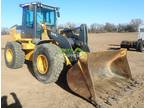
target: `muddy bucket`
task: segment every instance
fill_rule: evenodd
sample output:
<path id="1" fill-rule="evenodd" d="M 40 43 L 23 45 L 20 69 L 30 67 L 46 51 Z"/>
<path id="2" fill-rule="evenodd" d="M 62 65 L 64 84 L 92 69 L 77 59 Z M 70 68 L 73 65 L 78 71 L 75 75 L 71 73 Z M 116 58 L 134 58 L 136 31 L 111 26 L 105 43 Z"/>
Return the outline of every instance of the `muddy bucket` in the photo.
<path id="1" fill-rule="evenodd" d="M 114 51 L 95 52 L 93 53 L 81 53 L 78 62 L 68 71 L 67 76 L 67 80 L 69 88 L 75 93 L 89 101 L 95 104 L 103 102 L 108 95 L 112 95 L 116 93 L 116 91 L 126 84 L 130 79 L 132 79 L 131 73 L 127 59 L 126 54 L 127 56 L 127 51 L 124 49 L 120 49 L 122 50 Z"/>

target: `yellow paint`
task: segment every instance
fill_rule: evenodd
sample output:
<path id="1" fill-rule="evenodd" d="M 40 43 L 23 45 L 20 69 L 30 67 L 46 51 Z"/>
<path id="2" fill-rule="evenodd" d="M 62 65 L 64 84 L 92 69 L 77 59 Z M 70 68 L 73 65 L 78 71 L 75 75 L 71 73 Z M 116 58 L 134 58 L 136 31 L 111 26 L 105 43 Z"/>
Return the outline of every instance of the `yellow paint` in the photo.
<path id="1" fill-rule="evenodd" d="M 42 24 L 43 30 L 43 32 L 41 36 L 42 38 L 42 40 L 49 40 L 48 33 L 47 32 L 47 28 L 46 24 Z"/>
<path id="2" fill-rule="evenodd" d="M 31 61 L 32 61 L 33 54 L 34 50 L 29 50 L 31 51 L 24 51 L 28 53 L 25 53 L 25 59 Z"/>
<path id="3" fill-rule="evenodd" d="M 68 65 L 72 65 L 70 61 L 66 55 L 67 54 L 63 53 L 65 58 L 65 64 Z"/>
<path id="4" fill-rule="evenodd" d="M 39 73 L 44 74 L 46 74 L 48 70 L 48 61 L 46 56 L 42 54 L 41 54 L 39 55 L 38 55 L 36 63 L 37 68 Z"/>
<path id="5" fill-rule="evenodd" d="M 13 38 L 14 36 L 14 40 L 20 40 L 21 38 L 21 33 L 20 32 L 18 33 L 16 29 L 16 26 L 15 26 L 10 29 L 10 34 Z"/>
<path id="6" fill-rule="evenodd" d="M 12 49 L 8 48 L 6 51 L 6 59 L 10 64 L 12 62 L 13 58 L 13 54 Z"/>
<path id="7" fill-rule="evenodd" d="M 32 61 L 32 56 L 35 48 L 35 44 L 32 43 L 32 39 L 29 39 L 25 38 L 27 39 L 22 39 L 18 40 L 21 44 L 21 46 L 25 53 L 25 59 L 28 60 Z"/>
<path id="8" fill-rule="evenodd" d="M 87 52 L 80 52 L 79 55 L 80 60 L 84 61 L 82 62 L 87 62 L 87 54 L 88 56 Z"/>
<path id="9" fill-rule="evenodd" d="M 127 55 L 127 49 L 121 48 L 120 50 L 120 52 L 121 50 L 120 55 L 123 56 Z"/>
<path id="10" fill-rule="evenodd" d="M 21 46 L 22 44 L 22 49 L 26 50 L 30 49 L 31 50 L 35 48 L 35 45 L 32 43 L 22 43 Z"/>
<path id="11" fill-rule="evenodd" d="M 24 39 L 20 39 L 18 40 L 21 44 L 22 45 L 22 49 L 27 50 L 27 49 L 31 50 L 35 48 L 35 44 L 32 43 L 32 39 L 26 39 L 28 38 Z"/>

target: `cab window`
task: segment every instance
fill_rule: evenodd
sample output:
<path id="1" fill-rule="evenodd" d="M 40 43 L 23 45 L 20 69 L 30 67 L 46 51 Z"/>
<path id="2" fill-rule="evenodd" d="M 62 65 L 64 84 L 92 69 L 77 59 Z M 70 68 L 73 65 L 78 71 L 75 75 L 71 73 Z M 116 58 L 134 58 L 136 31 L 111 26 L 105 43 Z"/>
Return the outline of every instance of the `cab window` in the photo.
<path id="1" fill-rule="evenodd" d="M 54 11 L 47 11 L 46 14 L 46 21 L 47 25 L 55 25 L 55 15 Z"/>
<path id="2" fill-rule="evenodd" d="M 26 26 L 32 28 L 34 23 L 34 12 L 31 10 L 26 10 L 28 9 L 25 10 L 26 14 Z"/>
<path id="3" fill-rule="evenodd" d="M 43 9 L 39 8 L 37 11 L 37 22 L 38 24 L 45 23 L 47 24 L 45 25 L 54 26 L 55 24 L 55 19 L 56 21 L 55 15 L 55 11 L 53 10 Z"/>

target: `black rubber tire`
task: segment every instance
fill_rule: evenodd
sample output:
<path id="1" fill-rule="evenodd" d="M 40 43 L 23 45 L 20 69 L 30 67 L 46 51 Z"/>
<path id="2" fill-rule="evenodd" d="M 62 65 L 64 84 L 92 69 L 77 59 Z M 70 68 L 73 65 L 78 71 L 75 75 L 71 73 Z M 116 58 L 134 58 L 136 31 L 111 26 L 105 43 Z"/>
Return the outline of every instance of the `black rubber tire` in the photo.
<path id="1" fill-rule="evenodd" d="M 33 58 L 33 62 L 34 74 L 36 78 L 40 81 L 44 83 L 49 83 L 56 82 L 58 79 L 60 74 L 63 69 L 65 60 L 64 61 L 64 57 L 61 49 L 57 46 L 53 44 L 47 43 L 46 44 L 42 44 L 38 45 L 34 51 Z M 37 58 L 39 54 L 43 54 L 45 57 L 46 55 L 46 57 L 48 61 L 48 66 L 49 66 L 48 70 L 45 74 L 41 74 L 38 70 L 36 64 L 37 66 Z"/>
<path id="2" fill-rule="evenodd" d="M 17 42 L 7 42 L 7 45 L 6 43 L 4 54 L 6 66 L 9 68 L 15 69 L 20 68 L 23 66 L 25 60 L 25 56 L 24 52 L 21 48 L 21 45 Z M 6 58 L 6 52 L 9 47 L 12 51 L 13 55 L 12 62 L 8 62 Z"/>
<path id="3" fill-rule="evenodd" d="M 122 41 L 120 45 L 121 48 L 126 48 L 128 51 L 130 47 L 129 45 L 129 41 Z"/>
<path id="4" fill-rule="evenodd" d="M 143 50 L 143 41 L 142 40 L 138 40 L 137 45 L 137 51 L 142 52 Z"/>
<path id="5" fill-rule="evenodd" d="M 122 41 L 120 45 L 122 49 L 123 48 L 127 48 L 127 41 Z"/>

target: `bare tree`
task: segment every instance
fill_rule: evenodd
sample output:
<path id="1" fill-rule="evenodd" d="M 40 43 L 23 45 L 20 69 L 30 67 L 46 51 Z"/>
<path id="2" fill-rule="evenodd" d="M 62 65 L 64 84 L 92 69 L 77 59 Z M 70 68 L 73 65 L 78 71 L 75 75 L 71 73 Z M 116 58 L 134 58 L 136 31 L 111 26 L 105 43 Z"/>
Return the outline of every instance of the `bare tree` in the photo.
<path id="1" fill-rule="evenodd" d="M 94 23 L 90 25 L 90 32 L 92 33 L 96 33 L 97 25 L 98 24 Z"/>
<path id="2" fill-rule="evenodd" d="M 89 26 L 88 31 L 92 33 L 96 33 L 109 32 L 136 32 L 138 29 L 139 25 L 144 24 L 144 21 L 141 19 L 132 19 L 129 23 L 125 24 L 120 24 L 116 25 L 112 23 L 107 22 L 107 23 L 104 24 L 106 25 L 95 23 L 93 23 Z M 76 24 L 74 23 L 69 22 L 67 23 L 58 25 L 58 29 L 71 28 L 72 28 L 72 29 L 76 27 Z"/>
<path id="3" fill-rule="evenodd" d="M 57 27 L 57 29 L 64 29 L 64 25 L 63 24 L 59 24 Z"/>
<path id="4" fill-rule="evenodd" d="M 77 26 L 73 23 L 69 22 L 67 23 L 66 23 L 64 27 L 67 28 L 75 28 Z"/>
<path id="5" fill-rule="evenodd" d="M 133 19 L 131 20 L 129 25 L 133 26 L 134 31 L 137 31 L 139 26 L 142 24 L 143 24 L 143 20 L 141 19 Z"/>
<path id="6" fill-rule="evenodd" d="M 117 28 L 117 32 L 125 32 L 127 25 L 128 24 L 118 24 Z"/>
<path id="7" fill-rule="evenodd" d="M 1 30 L 1 35 L 8 35 L 9 33 L 9 29 L 4 27 L 2 27 Z"/>
<path id="8" fill-rule="evenodd" d="M 93 33 L 105 32 L 104 31 L 104 25 L 95 23 L 94 23 L 90 25 L 89 31 Z"/>
<path id="9" fill-rule="evenodd" d="M 114 24 L 110 23 L 106 23 L 105 26 L 105 30 L 108 32 L 116 32 L 117 30 L 117 28 Z"/>

